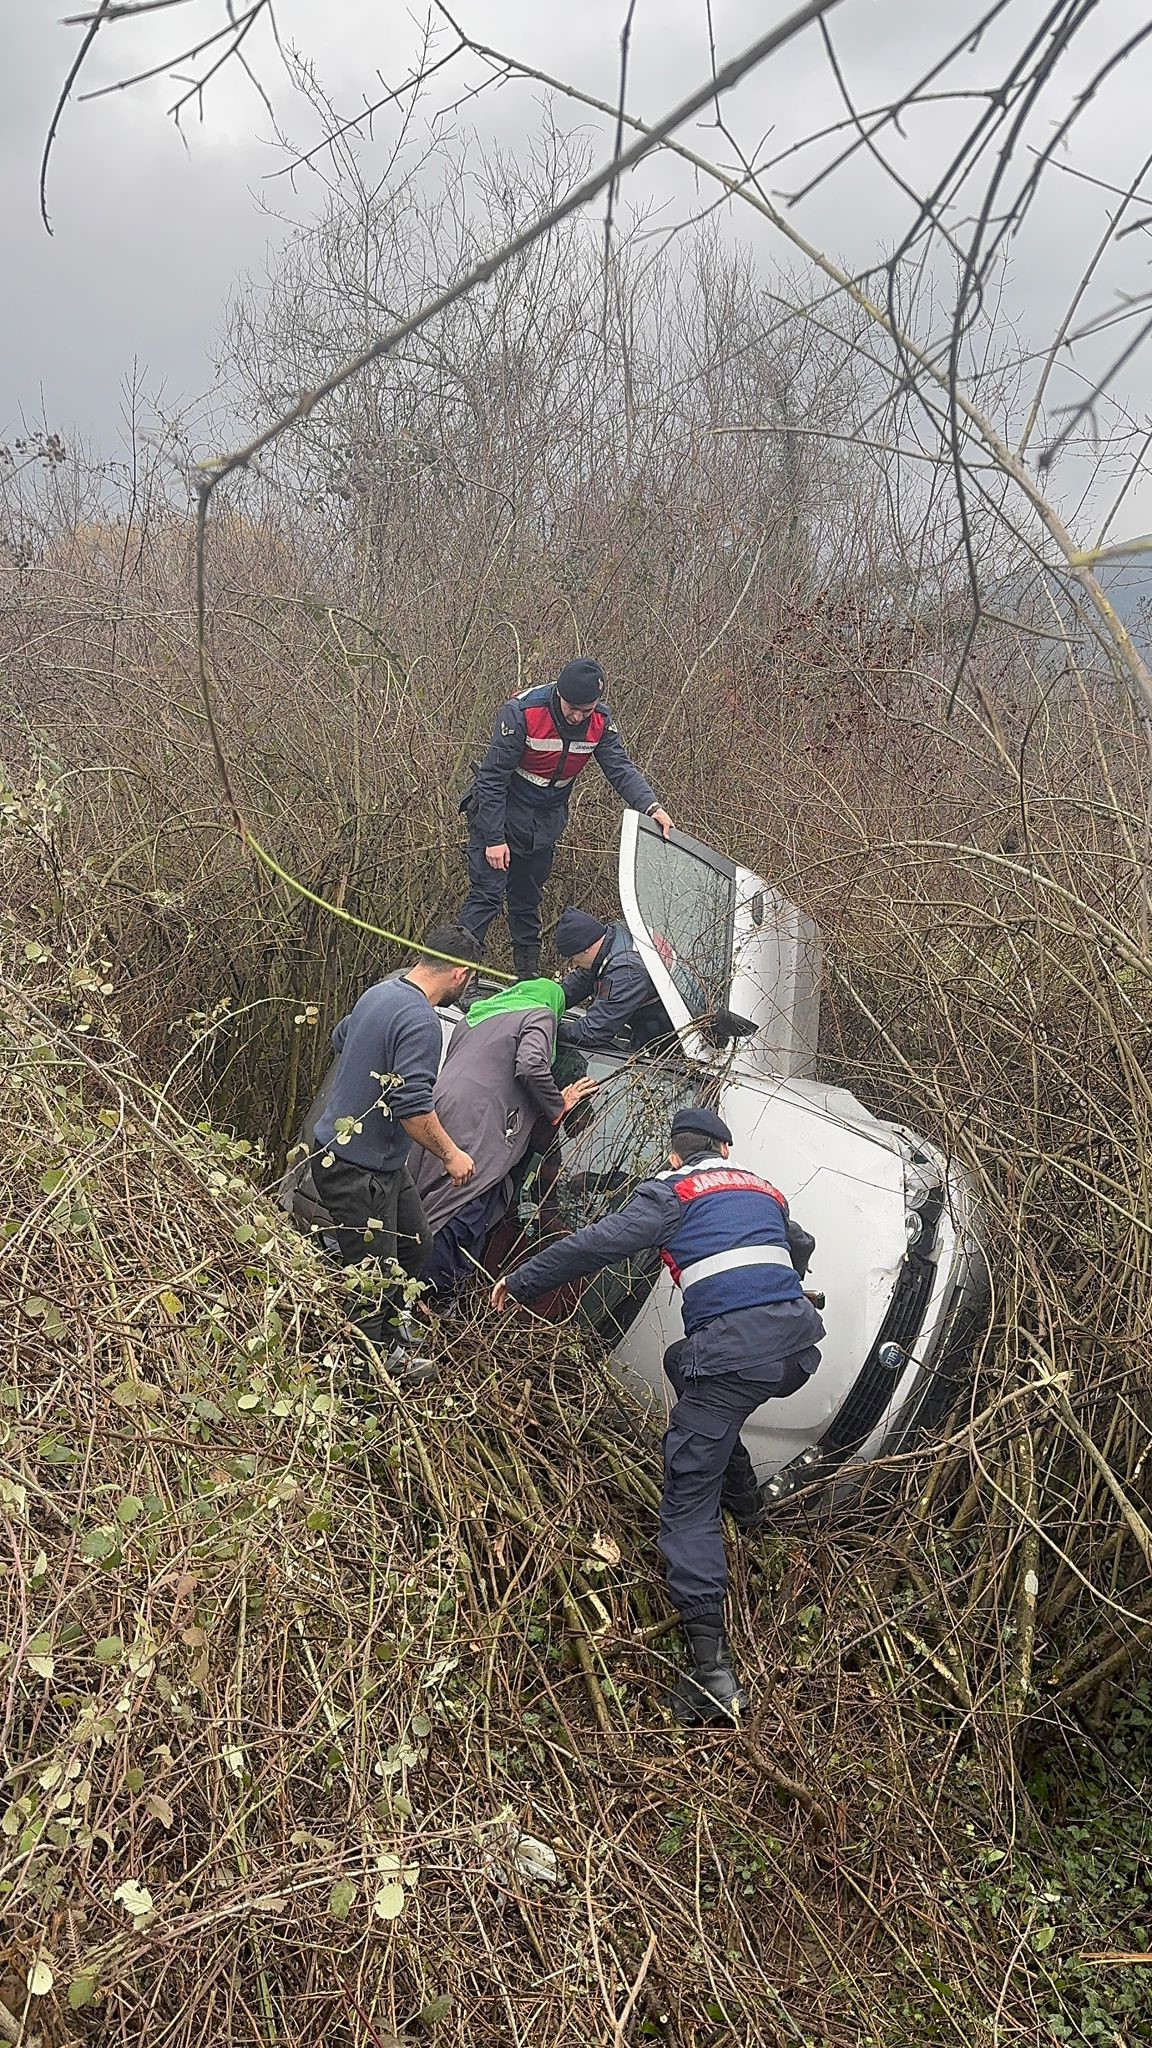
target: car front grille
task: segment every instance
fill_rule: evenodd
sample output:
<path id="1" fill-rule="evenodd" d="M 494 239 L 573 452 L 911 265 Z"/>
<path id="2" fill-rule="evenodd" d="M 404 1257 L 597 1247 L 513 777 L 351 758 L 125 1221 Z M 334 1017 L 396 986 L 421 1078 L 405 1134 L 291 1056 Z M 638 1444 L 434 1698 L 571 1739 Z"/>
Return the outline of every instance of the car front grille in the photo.
<path id="1" fill-rule="evenodd" d="M 872 1433 L 890 1403 L 900 1373 L 881 1363 L 881 1350 L 889 1344 L 897 1344 L 905 1353 L 913 1354 L 936 1277 L 932 1256 L 943 1206 L 943 1191 L 931 1196 L 921 1212 L 922 1226 L 921 1238 L 906 1257 L 890 1306 L 861 1372 L 843 1406 L 823 1434 L 818 1450 L 837 1461 L 857 1450 Z"/>

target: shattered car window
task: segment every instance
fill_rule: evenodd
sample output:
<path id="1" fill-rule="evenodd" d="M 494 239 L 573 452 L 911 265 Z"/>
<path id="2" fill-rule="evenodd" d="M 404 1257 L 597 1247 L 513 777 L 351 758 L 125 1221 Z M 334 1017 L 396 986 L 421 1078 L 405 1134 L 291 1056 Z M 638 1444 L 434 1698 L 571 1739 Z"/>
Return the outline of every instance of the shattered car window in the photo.
<path id="1" fill-rule="evenodd" d="M 598 1093 L 579 1120 L 575 1135 L 562 1138 L 562 1168 L 555 1195 L 567 1229 L 579 1227 L 622 1205 L 638 1183 L 665 1166 L 671 1114 L 697 1097 L 696 1079 L 676 1064 L 662 1065 L 654 1061 L 618 1064 L 593 1057 L 588 1064 L 590 1073 L 601 1082 Z"/>
<path id="2" fill-rule="evenodd" d="M 697 1098 L 697 1080 L 676 1063 L 620 1062 L 593 1056 L 587 1065 L 601 1087 L 572 1132 L 562 1138 L 562 1166 L 541 1214 L 544 1239 L 578 1228 L 622 1207 L 639 1183 L 666 1164 L 669 1124 L 673 1111 Z M 581 1286 L 577 1315 L 586 1328 L 609 1345 L 617 1343 L 642 1309 L 661 1270 L 659 1253 L 652 1249 L 607 1268 Z"/>

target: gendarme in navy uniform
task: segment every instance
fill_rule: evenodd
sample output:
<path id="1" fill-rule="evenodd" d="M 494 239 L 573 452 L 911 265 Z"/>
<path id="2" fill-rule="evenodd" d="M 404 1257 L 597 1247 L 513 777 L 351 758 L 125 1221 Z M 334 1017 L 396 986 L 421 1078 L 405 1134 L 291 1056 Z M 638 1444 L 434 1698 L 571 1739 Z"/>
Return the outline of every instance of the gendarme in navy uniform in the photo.
<path id="1" fill-rule="evenodd" d="M 568 816 L 574 782 L 593 757 L 624 803 L 653 817 L 667 834 L 672 824 L 645 778 L 631 761 L 608 707 L 599 699 L 605 676 L 596 662 L 584 658 L 567 664 L 554 684 L 528 690 L 502 706 L 490 746 L 460 807 L 468 822 L 467 858 L 470 886 L 458 921 L 482 943 L 505 902 L 517 977 L 534 977 L 539 971 L 541 899 Z"/>
<path id="2" fill-rule="evenodd" d="M 816 1241 L 791 1220 L 785 1198 L 766 1181 L 727 1162 L 732 1134 L 716 1114 L 699 1107 L 679 1111 L 671 1124 L 670 1169 L 641 1184 L 625 1207 L 536 1254 L 494 1287 L 492 1303 L 525 1302 L 645 1249 L 658 1246 L 681 1292 L 685 1335 L 665 1352 L 664 1369 L 677 1395 L 664 1440 L 664 1477 L 659 1537 L 670 1593 L 682 1617 L 694 1665 L 673 1694 L 672 1709 L 684 1723 L 734 1718 L 747 1704 L 723 1634 L 728 1579 L 721 1516 L 723 1506 L 749 1527 L 757 1512 L 757 1492 L 751 1460 L 739 1437 L 743 1422 L 767 1400 L 794 1394 L 817 1368 L 824 1324 L 800 1284 Z"/>
<path id="3" fill-rule="evenodd" d="M 559 1026 L 559 1042 L 586 1052 L 601 1049 L 626 1033 L 633 1052 L 671 1037 L 673 1029 L 625 921 L 607 925 L 585 912 L 571 906 L 560 915 L 553 938 L 557 953 L 572 965 L 561 981 L 568 1012 L 576 1004 L 586 1004 L 584 1016 L 564 1015 Z"/>

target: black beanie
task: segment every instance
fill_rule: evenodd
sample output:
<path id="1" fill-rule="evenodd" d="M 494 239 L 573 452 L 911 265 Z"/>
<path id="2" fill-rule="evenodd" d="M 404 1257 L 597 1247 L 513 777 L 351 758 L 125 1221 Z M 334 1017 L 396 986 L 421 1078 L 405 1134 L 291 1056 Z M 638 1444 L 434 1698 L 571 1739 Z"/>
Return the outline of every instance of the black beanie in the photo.
<path id="1" fill-rule="evenodd" d="M 559 674 L 555 686 L 560 696 L 572 705 L 581 707 L 594 705 L 597 701 L 605 680 L 603 672 L 598 663 L 588 658 L 580 658 L 567 664 Z"/>
<path id="2" fill-rule="evenodd" d="M 572 906 L 563 911 L 557 922 L 554 935 L 555 950 L 560 957 L 570 959 L 590 946 L 599 944 L 607 934 L 608 927 L 588 913 Z"/>

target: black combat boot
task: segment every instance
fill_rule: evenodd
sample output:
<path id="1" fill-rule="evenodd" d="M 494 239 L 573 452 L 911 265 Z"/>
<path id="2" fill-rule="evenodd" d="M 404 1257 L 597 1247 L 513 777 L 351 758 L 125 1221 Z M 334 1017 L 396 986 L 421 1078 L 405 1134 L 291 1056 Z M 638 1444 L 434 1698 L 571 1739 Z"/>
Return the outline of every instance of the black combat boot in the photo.
<path id="1" fill-rule="evenodd" d="M 759 1489 L 750 1457 L 744 1445 L 738 1440 L 731 1455 L 722 1483 L 721 1509 L 728 1514 L 743 1533 L 751 1533 L 761 1526 L 762 1516 Z"/>
<path id="2" fill-rule="evenodd" d="M 513 945 L 513 961 L 516 975 L 519 980 L 537 978 L 540 970 L 540 945 Z"/>
<path id="3" fill-rule="evenodd" d="M 737 1722 L 748 1706 L 747 1696 L 733 1667 L 724 1632 L 722 1616 L 718 1613 L 686 1620 L 683 1625 L 694 1667 L 678 1681 L 670 1700 L 672 1714 L 682 1727 Z"/>

